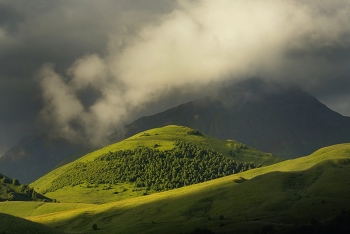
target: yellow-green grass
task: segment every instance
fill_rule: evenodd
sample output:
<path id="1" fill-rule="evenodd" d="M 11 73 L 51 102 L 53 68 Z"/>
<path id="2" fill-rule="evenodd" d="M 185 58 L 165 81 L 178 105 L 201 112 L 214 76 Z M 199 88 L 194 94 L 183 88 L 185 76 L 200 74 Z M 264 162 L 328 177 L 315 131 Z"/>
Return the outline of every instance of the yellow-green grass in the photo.
<path id="1" fill-rule="evenodd" d="M 96 223 L 98 227 L 97 233 L 187 233 L 198 227 L 211 229 L 216 232 L 252 232 L 259 231 L 263 226 L 273 225 L 275 229 L 281 230 L 296 224 L 309 223 L 312 218 L 322 221 L 327 220 L 339 213 L 341 209 L 350 209 L 350 144 L 341 144 L 319 150 L 309 156 L 283 162 L 210 181 L 173 190 L 125 200 L 50 214 L 28 217 L 28 219 L 68 232 L 85 233 L 91 231 L 92 224 Z"/>
<path id="2" fill-rule="evenodd" d="M 122 200 L 142 196 L 146 193 L 152 193 L 156 191 L 146 191 L 146 188 L 137 188 L 133 185 L 125 183 L 122 184 L 112 185 L 99 184 L 92 188 L 90 187 L 88 188 L 85 184 L 74 186 L 67 186 L 61 189 L 51 192 L 46 193 L 46 196 L 54 198 L 61 202 L 66 202 L 77 203 L 81 202 L 98 204 L 116 201 L 117 200 Z M 105 188 L 109 187 L 109 189 Z"/>
<path id="3" fill-rule="evenodd" d="M 16 201 L 13 201 L 9 202 L 1 202 L 0 205 L 0 213 L 4 213 L 20 217 L 24 217 L 33 216 L 51 213 L 63 211 L 73 209 L 77 209 L 77 208 L 93 206 L 92 204 L 74 203 L 61 203 L 39 202 L 32 202 Z"/>
<path id="4" fill-rule="evenodd" d="M 268 153 L 264 153 L 249 147 L 242 147 L 234 157 L 230 156 L 228 152 L 237 145 L 243 145 L 238 142 L 231 140 L 224 141 L 215 139 L 209 136 L 204 134 L 200 136 L 187 133 L 193 129 L 180 126 L 171 125 L 165 127 L 152 129 L 142 132 L 118 143 L 112 144 L 90 153 L 71 163 L 56 169 L 32 183 L 31 185 L 37 192 L 45 192 L 51 187 L 52 181 L 60 175 L 64 173 L 67 168 L 78 162 L 92 161 L 97 157 L 103 154 L 120 150 L 133 149 L 139 146 L 144 146 L 152 148 L 156 145 L 158 150 L 169 150 L 174 148 L 174 141 L 185 141 L 204 148 L 210 148 L 220 153 L 237 161 L 246 162 L 251 162 L 257 165 L 269 165 L 282 160 L 278 157 Z M 140 191 L 132 191 L 130 185 L 123 184 L 114 186 L 111 190 L 102 190 L 105 185 L 101 184 L 96 188 L 85 188 L 79 185 L 73 187 L 67 186 L 61 189 L 46 194 L 48 197 L 56 199 L 62 202 L 73 202 L 94 203 L 100 203 L 120 200 L 131 197 L 139 196 L 144 193 Z M 117 191 L 124 186 L 129 186 L 128 193 L 122 193 L 114 194 L 113 191 Z"/>

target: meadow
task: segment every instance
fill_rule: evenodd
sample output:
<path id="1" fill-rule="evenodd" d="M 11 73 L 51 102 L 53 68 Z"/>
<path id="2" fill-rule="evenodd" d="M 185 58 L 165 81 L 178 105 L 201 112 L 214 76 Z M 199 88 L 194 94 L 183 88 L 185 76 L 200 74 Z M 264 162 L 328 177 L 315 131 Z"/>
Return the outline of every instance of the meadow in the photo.
<path id="1" fill-rule="evenodd" d="M 347 214 L 350 208 L 349 196 L 350 192 L 350 144 L 340 144 L 321 149 L 308 156 L 286 161 L 209 181 L 202 183 L 171 190 L 114 202 L 97 205 L 82 204 L 78 208 L 75 203 L 67 204 L 54 204 L 41 212 L 30 214 L 26 211 L 18 209 L 19 204 L 10 202 L 0 203 L 0 210 L 5 210 L 3 205 L 7 205 L 7 211 L 11 210 L 10 206 L 19 211 L 13 214 L 37 222 L 67 233 L 189 233 L 198 228 L 211 230 L 216 233 L 257 233 L 268 230 L 273 230 L 286 233 L 290 230 L 324 227 L 333 222 L 341 213 Z M 97 225 L 97 230 L 92 229 L 93 224 Z"/>

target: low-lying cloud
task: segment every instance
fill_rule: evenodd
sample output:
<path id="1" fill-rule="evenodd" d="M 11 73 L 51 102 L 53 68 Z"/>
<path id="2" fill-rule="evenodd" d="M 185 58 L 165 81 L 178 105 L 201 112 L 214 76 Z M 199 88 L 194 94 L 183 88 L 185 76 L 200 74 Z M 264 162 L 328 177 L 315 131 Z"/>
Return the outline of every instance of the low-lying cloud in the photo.
<path id="1" fill-rule="evenodd" d="M 327 1 L 253 0 L 220 0 L 214 1 L 206 0 L 190 1 L 180 0 L 175 10 L 141 29 L 136 33 L 111 35 L 105 54 L 89 54 L 75 61 L 65 74 L 57 74 L 53 64 L 44 64 L 38 73 L 43 95 L 44 105 L 41 116 L 54 130 L 56 134 L 73 139 L 90 139 L 92 143 L 99 144 L 138 112 L 166 96 L 168 91 L 175 89 L 184 92 L 200 92 L 201 88 L 213 83 L 230 80 L 247 78 L 253 76 L 301 84 L 306 88 L 315 86 L 316 82 L 329 82 L 329 75 L 340 76 L 350 74 L 348 66 L 348 57 L 336 64 L 334 57 L 339 57 L 335 51 L 349 49 L 350 29 L 350 6 L 349 1 L 336 0 L 331 2 Z M 87 104 L 79 94 L 88 89 L 100 94 Z"/>

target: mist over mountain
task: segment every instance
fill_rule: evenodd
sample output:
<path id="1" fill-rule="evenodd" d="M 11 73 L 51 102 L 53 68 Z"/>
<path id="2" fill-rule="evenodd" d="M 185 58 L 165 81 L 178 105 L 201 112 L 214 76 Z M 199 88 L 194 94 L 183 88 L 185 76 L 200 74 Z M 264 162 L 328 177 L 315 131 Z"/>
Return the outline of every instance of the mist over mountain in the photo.
<path id="1" fill-rule="evenodd" d="M 211 95 L 194 101 L 188 102 L 154 115 L 142 117 L 124 127 L 124 136 L 120 136 L 120 130 L 114 138 L 110 138 L 108 142 L 115 142 L 131 136 L 145 130 L 172 124 L 187 126 L 198 130 L 213 137 L 224 140 L 230 139 L 235 140 L 262 151 L 272 153 L 285 158 L 293 158 L 306 155 L 322 147 L 339 143 L 350 142 L 350 118 L 333 111 L 319 101 L 314 97 L 296 86 L 289 86 L 254 78 L 236 83 L 221 90 L 215 95 Z M 90 148 L 81 143 L 72 143 L 64 139 L 53 139 L 44 134 L 38 137 L 29 136 L 25 137 L 15 146 L 6 152 L 0 159 L 0 171 L 25 183 L 31 182 L 50 171 L 58 164 L 62 165 L 72 161 L 87 152 Z"/>
<path id="2" fill-rule="evenodd" d="M 63 0 L 50 2 L 37 0 L 22 4 L 17 1 L 1 0 L 0 8 L 0 154 L 4 153 L 24 135 L 35 135 L 47 131 L 73 141 L 87 142 L 100 146 L 108 143 L 109 135 L 132 120 L 180 104 L 189 95 L 199 98 L 203 91 L 226 82 L 231 82 L 252 77 L 258 77 L 285 82 L 294 82 L 302 86 L 333 109 L 345 115 L 350 115 L 350 66 L 350 52 L 349 37 L 350 5 L 347 0 L 322 1 L 300 0 L 293 1 L 283 0 L 277 2 L 273 0 L 220 0 L 216 1 L 204 0 L 150 0 L 146 2 L 141 0 L 128 1 L 124 0 L 76 1 Z M 174 91 L 181 101 L 174 103 Z"/>
<path id="3" fill-rule="evenodd" d="M 309 154 L 319 148 L 330 145 L 350 141 L 350 118 L 333 111 L 320 102 L 316 98 L 299 88 L 277 84 L 256 79 L 250 79 L 235 84 L 223 90 L 216 96 L 207 97 L 183 104 L 155 115 L 143 117 L 126 126 L 126 137 L 149 128 L 159 127 L 171 124 L 182 125 L 197 129 L 207 134 L 220 139 L 233 139 L 246 144 L 259 150 L 272 153 L 287 158 L 293 158 Z"/>

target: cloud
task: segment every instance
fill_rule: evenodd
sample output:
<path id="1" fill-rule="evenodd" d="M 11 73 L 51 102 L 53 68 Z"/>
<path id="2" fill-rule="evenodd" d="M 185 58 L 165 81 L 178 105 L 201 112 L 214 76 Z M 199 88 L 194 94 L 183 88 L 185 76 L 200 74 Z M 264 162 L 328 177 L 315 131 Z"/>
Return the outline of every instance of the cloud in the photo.
<path id="1" fill-rule="evenodd" d="M 330 74 L 349 74 L 348 57 L 340 59 L 342 63 L 335 63 L 333 59 L 339 57 L 336 51 L 349 49 L 350 24 L 350 5 L 348 1 L 336 0 L 331 5 L 328 1 L 246 0 L 221 0 L 215 1 L 205 0 L 191 1 L 181 0 L 173 11 L 133 32 L 126 30 L 117 34 L 111 34 L 104 54 L 88 54 L 75 61 L 65 76 L 57 74 L 53 67 L 45 65 L 40 72 L 43 95 L 46 104 L 41 112 L 45 119 L 62 134 L 68 137 L 75 136 L 88 137 L 95 143 L 101 142 L 118 127 L 150 105 L 167 96 L 167 91 L 180 90 L 184 93 L 198 92 L 207 85 L 231 79 L 239 79 L 255 76 L 301 84 L 312 90 L 318 82 L 324 80 L 329 81 Z M 95 90 L 100 94 L 93 101 L 86 105 L 79 94 L 88 88 Z"/>
<path id="2" fill-rule="evenodd" d="M 108 38 L 126 32 L 130 34 L 134 33 L 143 25 L 151 21 L 155 21 L 159 16 L 168 12 L 174 7 L 174 0 L 101 0 L 97 1 L 93 0 L 76 1 L 66 0 L 36 0 L 26 1 L 0 0 L 0 109 L 0 125 L 2 141 L 0 148 L 0 155 L 16 143 L 26 134 L 37 134 L 43 131 L 43 126 L 39 125 L 34 129 L 35 117 L 42 107 L 41 87 L 36 80 L 35 74 L 42 65 L 47 62 L 54 62 L 56 71 L 64 77 L 67 70 L 77 60 L 87 54 L 99 53 L 102 57 L 107 47 Z M 83 99 L 83 105 L 87 101 L 85 97 L 96 96 L 87 94 L 88 89 L 78 93 L 78 98 Z"/>

